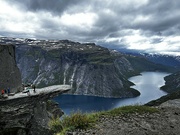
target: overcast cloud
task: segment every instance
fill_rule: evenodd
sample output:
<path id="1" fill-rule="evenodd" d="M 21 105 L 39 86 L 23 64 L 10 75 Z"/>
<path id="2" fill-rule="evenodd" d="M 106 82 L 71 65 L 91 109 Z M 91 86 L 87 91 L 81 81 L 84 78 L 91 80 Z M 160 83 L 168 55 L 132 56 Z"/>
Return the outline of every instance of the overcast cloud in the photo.
<path id="1" fill-rule="evenodd" d="M 169 54 L 180 55 L 180 0 L 88 0 L 90 1 L 82 0 L 0 0 L 0 36 L 6 36 L 24 38 L 51 39 L 67 39 L 80 42 L 94 42 L 100 45 L 105 45 L 119 47 L 119 48 L 124 47 L 130 49 L 144 50 L 147 52 L 153 52 Z"/>

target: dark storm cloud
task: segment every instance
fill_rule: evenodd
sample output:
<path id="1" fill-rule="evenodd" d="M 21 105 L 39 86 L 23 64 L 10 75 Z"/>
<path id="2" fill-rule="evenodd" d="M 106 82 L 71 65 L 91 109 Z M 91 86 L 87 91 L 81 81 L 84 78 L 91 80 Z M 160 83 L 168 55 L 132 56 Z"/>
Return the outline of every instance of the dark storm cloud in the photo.
<path id="1" fill-rule="evenodd" d="M 154 44 L 161 43 L 163 39 L 161 38 L 154 38 L 150 40 L 151 44 Z"/>
<path id="2" fill-rule="evenodd" d="M 138 14 L 138 15 L 142 15 L 146 17 L 149 17 L 149 19 L 145 21 L 137 22 L 139 23 L 134 23 L 133 26 L 136 30 L 137 29 L 147 30 L 155 32 L 162 31 L 160 32 L 166 31 L 172 28 L 173 27 L 177 27 L 179 26 L 180 18 L 180 1 L 176 0 L 170 0 L 172 1 L 166 0 L 160 0 L 154 1 L 156 0 L 151 0 L 147 5 L 141 8 Z"/>
<path id="3" fill-rule="evenodd" d="M 136 7 L 133 3 L 124 4 L 123 2 L 119 4 L 115 1 L 111 2 L 107 1 L 94 1 L 74 0 L 14 0 L 7 0 L 10 4 L 14 4 L 18 5 L 28 11 L 36 12 L 37 11 L 44 11 L 49 12 L 56 15 L 60 15 L 64 12 L 72 12 L 70 13 L 76 12 L 80 10 L 84 12 L 88 6 L 91 12 L 95 12 L 99 18 L 95 23 L 89 34 L 93 34 L 95 36 L 102 36 L 107 34 L 111 34 L 124 29 L 138 29 L 148 31 L 157 32 L 161 32 L 166 31 L 168 34 L 167 30 L 173 27 L 179 27 L 180 17 L 180 1 L 176 0 L 149 0 L 148 3 L 141 6 Z M 134 21 L 140 14 L 144 17 L 149 17 L 149 19 L 143 21 L 135 22 Z M 48 26 L 53 27 L 49 23 L 45 24 L 47 22 L 43 22 L 42 28 L 47 28 Z M 107 13 L 102 11 L 107 10 L 112 11 L 112 14 Z M 170 33 L 172 33 L 172 29 L 171 31 Z"/>
<path id="4" fill-rule="evenodd" d="M 67 8 L 73 5 L 75 5 L 81 3 L 82 0 L 6 0 L 11 4 L 16 4 L 20 6 L 22 8 L 27 11 L 37 12 L 38 11 L 47 11 L 52 13 L 53 14 L 61 15 L 63 12 L 67 10 Z"/>
<path id="5" fill-rule="evenodd" d="M 99 17 L 99 18 L 96 22 L 95 27 L 100 28 L 101 28 L 102 32 L 106 32 L 106 34 L 109 33 L 118 31 L 121 26 L 120 24 L 119 26 L 120 19 L 121 21 L 120 17 L 117 21 L 117 17 L 116 13 L 115 15 L 110 15 L 107 13 L 100 13 L 102 12 L 98 13 Z"/>
<path id="6" fill-rule="evenodd" d="M 48 18 L 42 18 L 40 22 L 40 26 L 44 29 L 47 29 L 53 31 L 51 32 L 56 31 L 59 29 L 59 24 L 50 18 L 46 17 Z"/>

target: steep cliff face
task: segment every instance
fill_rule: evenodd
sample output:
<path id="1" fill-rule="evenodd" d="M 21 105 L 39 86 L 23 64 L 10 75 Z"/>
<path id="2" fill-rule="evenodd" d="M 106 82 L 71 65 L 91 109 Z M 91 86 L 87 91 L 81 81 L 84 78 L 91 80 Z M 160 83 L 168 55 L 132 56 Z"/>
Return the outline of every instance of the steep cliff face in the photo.
<path id="1" fill-rule="evenodd" d="M 15 47 L 11 45 L 0 45 L 0 71 L 1 69 L 0 74 L 0 90 L 10 88 L 11 90 L 11 92 L 16 92 L 21 90 L 21 75 L 19 70 L 16 64 L 15 55 Z"/>
<path id="2" fill-rule="evenodd" d="M 164 78 L 166 82 L 165 81 L 165 85 L 161 87 L 161 89 L 169 93 L 171 93 L 179 90 L 180 92 L 180 71 L 178 72 L 177 72 L 168 76 Z"/>
<path id="3" fill-rule="evenodd" d="M 108 49 L 98 46 L 94 44 L 84 44 L 76 43 L 68 41 L 60 41 L 54 45 L 48 42 L 46 46 L 42 42 L 35 46 L 25 45 L 20 45 L 16 47 L 17 53 L 17 62 L 22 74 L 22 78 L 25 83 L 33 83 L 40 87 L 57 84 L 68 84 L 72 86 L 72 90 L 68 93 L 78 94 L 93 95 L 108 97 L 134 97 L 140 94 L 136 91 L 129 88 L 132 83 L 127 80 L 127 78 L 124 74 L 133 74 L 134 70 L 129 62 L 123 55 L 111 53 Z"/>

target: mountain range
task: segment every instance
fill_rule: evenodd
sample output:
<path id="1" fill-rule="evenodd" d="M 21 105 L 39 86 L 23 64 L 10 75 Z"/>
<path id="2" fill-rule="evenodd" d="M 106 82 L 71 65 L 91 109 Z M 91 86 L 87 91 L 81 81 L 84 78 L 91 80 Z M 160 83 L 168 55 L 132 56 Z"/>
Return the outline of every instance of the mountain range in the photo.
<path id="1" fill-rule="evenodd" d="M 120 48 L 122 49 L 117 48 L 118 51 L 125 54 L 128 54 L 136 56 L 143 57 L 155 63 L 161 64 L 164 65 L 173 67 L 180 68 L 180 56 L 170 55 L 165 54 L 151 53 L 147 53 L 142 51 L 130 49 Z"/>
<path id="2" fill-rule="evenodd" d="M 121 53 L 115 50 L 111 50 L 93 43 L 83 43 L 75 42 L 67 40 L 48 40 L 26 39 L 0 37 L 0 44 L 12 44 L 16 46 L 16 58 L 17 64 L 21 72 L 22 78 L 23 83 L 32 83 L 39 87 L 43 87 L 51 85 L 60 84 L 68 84 L 72 86 L 72 90 L 68 93 L 74 94 L 89 95 L 101 96 L 106 97 L 133 97 L 141 94 L 137 91 L 129 87 L 134 84 L 127 79 L 130 77 L 139 74 L 144 71 L 159 71 L 170 72 L 174 71 L 174 68 L 161 65 L 150 61 L 144 57 L 142 57 L 130 54 Z"/>

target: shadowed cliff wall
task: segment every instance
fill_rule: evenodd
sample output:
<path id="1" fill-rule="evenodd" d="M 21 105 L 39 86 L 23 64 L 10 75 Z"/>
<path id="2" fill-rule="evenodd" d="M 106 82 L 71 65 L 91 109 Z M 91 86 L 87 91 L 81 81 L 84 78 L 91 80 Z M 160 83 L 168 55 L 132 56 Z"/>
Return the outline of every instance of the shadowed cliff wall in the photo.
<path id="1" fill-rule="evenodd" d="M 8 88 L 12 89 L 11 90 L 11 92 L 16 92 L 20 90 L 21 90 L 21 83 L 22 85 L 21 79 L 21 75 L 19 70 L 16 64 L 15 57 L 15 47 L 12 45 L 0 45 L 0 90 Z"/>

